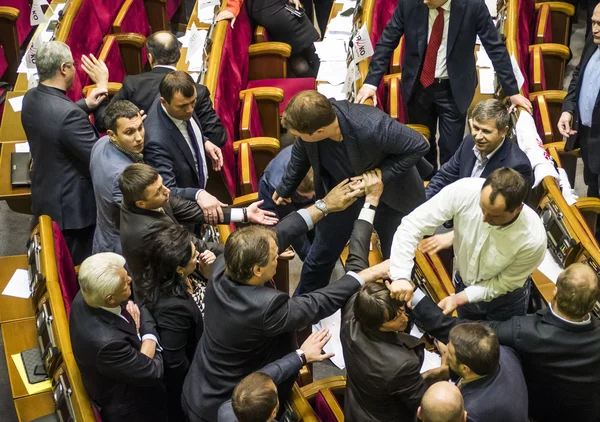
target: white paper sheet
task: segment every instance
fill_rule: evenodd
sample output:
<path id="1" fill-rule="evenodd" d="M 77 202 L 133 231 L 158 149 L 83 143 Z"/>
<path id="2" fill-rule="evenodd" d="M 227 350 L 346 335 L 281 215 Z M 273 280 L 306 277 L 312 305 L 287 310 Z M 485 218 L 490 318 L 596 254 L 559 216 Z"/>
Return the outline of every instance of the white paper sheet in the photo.
<path id="1" fill-rule="evenodd" d="M 353 49 L 355 61 L 357 63 L 374 55 L 374 51 L 367 28 L 365 24 L 364 24 L 355 36 L 353 40 Z"/>
<path id="2" fill-rule="evenodd" d="M 4 295 L 16 297 L 21 298 L 29 298 L 31 294 L 29 280 L 29 274 L 27 270 L 21 269 L 17 269 L 13 275 L 2 293 Z"/>
<path id="3" fill-rule="evenodd" d="M 493 65 L 483 46 L 481 46 L 479 50 L 477 52 L 477 60 L 476 65 L 481 68 L 481 67 L 486 68 L 492 68 L 493 70 Z"/>
<path id="4" fill-rule="evenodd" d="M 321 81 L 327 82 L 332 85 L 339 85 L 344 83 L 347 68 L 346 67 L 346 61 L 325 61 L 321 62 L 316 80 Z"/>
<path id="5" fill-rule="evenodd" d="M 23 143 L 19 143 L 15 144 L 15 152 L 30 152 L 29 142 L 24 142 Z"/>
<path id="6" fill-rule="evenodd" d="M 331 358 L 331 360 L 338 368 L 343 369 L 345 368 L 345 362 L 343 356 L 343 351 L 340 338 L 341 318 L 341 310 L 338 310 L 337 312 L 321 321 L 313 326 L 313 332 L 326 328 L 330 330 L 331 338 L 324 348 L 325 353 L 333 353 L 336 355 Z"/>
<path id="7" fill-rule="evenodd" d="M 8 100 L 11 106 L 15 112 L 21 112 L 22 108 L 22 104 L 24 96 L 17 96 L 19 97 L 15 97 L 11 98 Z"/>
<path id="8" fill-rule="evenodd" d="M 495 94 L 495 73 L 493 69 L 485 68 L 479 68 L 479 89 L 481 94 Z"/>
<path id="9" fill-rule="evenodd" d="M 431 369 L 438 368 L 441 366 L 441 356 L 436 353 L 431 352 L 427 350 L 424 350 L 424 360 L 421 368 L 419 373 L 423 373 Z"/>
<path id="10" fill-rule="evenodd" d="M 490 14 L 494 19 L 497 15 L 497 0 L 485 0 L 485 3 L 488 8 Z"/>
<path id="11" fill-rule="evenodd" d="M 525 79 L 517 62 L 514 56 L 512 54 L 511 56 L 511 62 L 514 75 L 518 85 L 519 89 L 522 88 L 523 85 L 525 81 Z"/>
<path id="12" fill-rule="evenodd" d="M 344 61 L 345 63 L 347 57 L 346 44 L 343 40 L 331 39 L 327 39 L 320 42 L 315 42 L 314 45 L 316 50 L 316 54 L 318 55 L 321 62 L 330 61 Z"/>
<path id="13" fill-rule="evenodd" d="M 337 85 L 323 84 L 317 84 L 317 91 L 322 94 L 328 98 L 333 98 L 337 100 L 347 100 L 347 95 L 343 91 L 344 85 L 342 84 Z"/>
<path id="14" fill-rule="evenodd" d="M 215 14 L 215 10 L 214 5 L 210 4 L 209 4 L 198 8 L 197 15 L 198 13 L 198 18 L 200 22 L 205 23 L 212 24 L 214 20 Z"/>
<path id="15" fill-rule="evenodd" d="M 548 278 L 556 284 L 558 276 L 564 269 L 556 260 L 552 255 L 548 249 L 545 254 L 544 259 L 540 265 L 538 266 L 538 270 L 544 274 Z"/>

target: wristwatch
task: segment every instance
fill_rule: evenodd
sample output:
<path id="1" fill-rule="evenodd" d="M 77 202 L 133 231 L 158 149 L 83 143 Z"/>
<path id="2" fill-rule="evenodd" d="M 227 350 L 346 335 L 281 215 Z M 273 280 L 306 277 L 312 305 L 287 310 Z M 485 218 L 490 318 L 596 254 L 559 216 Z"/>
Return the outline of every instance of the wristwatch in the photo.
<path id="1" fill-rule="evenodd" d="M 328 211 L 326 202 L 324 200 L 320 199 L 315 202 L 315 204 L 316 208 L 322 212 L 323 212 L 324 216 L 326 216 L 328 215 Z"/>
<path id="2" fill-rule="evenodd" d="M 363 206 L 364 209 L 369 209 L 375 211 L 376 211 L 377 207 L 374 205 L 367 202 L 365 202 Z"/>
<path id="3" fill-rule="evenodd" d="M 298 349 L 295 351 L 298 356 L 301 360 L 303 365 L 305 365 L 307 364 L 307 360 L 305 354 L 302 349 Z"/>

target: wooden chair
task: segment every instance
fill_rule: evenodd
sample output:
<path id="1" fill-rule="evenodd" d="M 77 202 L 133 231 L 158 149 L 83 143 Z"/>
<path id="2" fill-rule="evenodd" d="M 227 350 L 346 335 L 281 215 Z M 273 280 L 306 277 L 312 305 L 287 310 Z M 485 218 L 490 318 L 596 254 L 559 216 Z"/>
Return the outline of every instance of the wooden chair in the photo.
<path id="1" fill-rule="evenodd" d="M 543 2 L 535 4 L 537 15 L 536 29 L 534 35 L 533 44 L 554 43 L 569 46 L 571 29 L 571 19 L 574 15 L 575 11 L 575 7 L 571 4 L 564 2 Z"/>
<path id="2" fill-rule="evenodd" d="M 16 28 L 19 46 L 23 46 L 28 37 L 31 32 L 32 28 L 30 21 L 31 10 L 32 6 L 31 7 L 32 2 L 29 0 L 2 0 L 0 8 L 1 9 L 5 7 L 17 9 L 19 13 L 16 22 Z M 0 34 L 4 31 L 0 30 Z"/>
<path id="3" fill-rule="evenodd" d="M 291 404 L 292 408 L 299 418 L 300 421 L 307 422 L 333 421 L 344 422 L 343 407 L 339 402 L 343 400 L 346 381 L 343 376 L 336 376 L 323 379 L 301 387 L 295 384 L 292 390 Z"/>
<path id="4" fill-rule="evenodd" d="M 280 148 L 279 142 L 276 138 L 262 137 L 257 137 L 234 142 L 234 152 L 237 156 L 238 161 L 239 183 L 240 195 L 246 195 L 258 191 L 258 181 L 264 172 L 268 164 L 279 152 Z"/>
<path id="5" fill-rule="evenodd" d="M 15 84 L 17 76 L 17 70 L 20 60 L 20 47 L 17 29 L 17 23 L 20 13 L 18 9 L 12 7 L 0 6 L 0 46 L 2 50 L 2 54 L 4 59 L 0 58 L 4 63 L 4 69 L 0 69 L 0 74 L 1 80 L 7 82 L 11 85 Z"/>
<path id="6" fill-rule="evenodd" d="M 558 44 L 537 44 L 529 46 L 530 61 L 529 76 L 529 87 L 531 92 L 551 90 L 561 90 L 563 86 L 566 62 L 570 57 L 570 51 L 568 47 Z"/>
<path id="7" fill-rule="evenodd" d="M 148 21 L 152 29 L 152 33 L 165 30 L 169 30 L 169 23 L 179 8 L 182 0 L 144 0 L 144 4 Z"/>
<path id="8" fill-rule="evenodd" d="M 279 139 L 281 129 L 280 124 L 280 105 L 284 99 L 284 93 L 282 89 L 273 87 L 260 87 L 262 88 L 245 89 L 240 91 L 241 111 L 239 139 L 244 139 L 263 136 Z"/>

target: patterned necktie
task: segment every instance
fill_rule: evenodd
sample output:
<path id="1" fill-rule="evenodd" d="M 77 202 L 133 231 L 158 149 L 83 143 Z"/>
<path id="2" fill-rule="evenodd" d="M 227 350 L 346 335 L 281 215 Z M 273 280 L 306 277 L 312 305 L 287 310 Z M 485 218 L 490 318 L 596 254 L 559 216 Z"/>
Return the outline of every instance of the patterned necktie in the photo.
<path id="1" fill-rule="evenodd" d="M 203 189 L 205 188 L 204 183 L 204 175 L 202 159 L 202 155 L 201 155 L 197 139 L 190 119 L 186 123 L 187 130 L 196 156 L 197 162 L 198 183 L 200 188 Z"/>
<path id="2" fill-rule="evenodd" d="M 440 7 L 437 8 L 438 14 L 434 22 L 428 44 L 422 71 L 421 73 L 420 80 L 421 84 L 426 88 L 430 86 L 434 81 L 436 66 L 438 51 L 442 41 L 444 26 L 444 9 Z"/>

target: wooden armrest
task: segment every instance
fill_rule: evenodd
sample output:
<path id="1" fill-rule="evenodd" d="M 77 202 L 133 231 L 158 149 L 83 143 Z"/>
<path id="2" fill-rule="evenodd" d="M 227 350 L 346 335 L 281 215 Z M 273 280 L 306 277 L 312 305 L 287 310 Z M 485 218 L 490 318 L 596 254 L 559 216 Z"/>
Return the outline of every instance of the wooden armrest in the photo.
<path id="1" fill-rule="evenodd" d="M 108 85 L 108 96 L 110 97 L 114 95 L 121 89 L 122 85 L 121 83 L 113 82 L 109 82 Z M 91 84 L 93 85 L 88 85 L 83 88 L 82 91 L 84 99 L 97 85 L 95 84 Z"/>
<path id="2" fill-rule="evenodd" d="M 231 205 L 234 207 L 244 207 L 249 205 L 258 200 L 258 192 L 254 192 L 249 194 L 241 196 L 234 198 L 233 202 Z"/>
<path id="3" fill-rule="evenodd" d="M 430 137 L 430 132 L 428 127 L 424 125 L 414 124 L 407 124 L 407 126 L 415 130 L 420 133 L 427 138 L 428 141 Z"/>
<path id="4" fill-rule="evenodd" d="M 303 385 L 307 385 L 313 382 L 313 376 L 311 372 L 309 367 L 306 365 L 304 365 L 299 372 L 298 376 L 299 382 Z"/>
<path id="5" fill-rule="evenodd" d="M 529 97 L 530 101 L 534 101 L 538 96 L 544 96 L 548 103 L 562 103 L 564 99 L 568 92 L 561 90 L 546 90 L 544 91 L 530 92 Z"/>
<path id="6" fill-rule="evenodd" d="M 542 140 L 544 144 L 553 142 L 553 136 L 554 132 L 550 118 L 550 114 L 546 100 L 544 96 L 537 96 L 537 102 L 540 114 L 544 139 Z"/>
<path id="7" fill-rule="evenodd" d="M 581 212 L 592 212 L 600 215 L 600 199 L 593 197 L 584 197 L 582 198 L 578 198 L 575 204 L 574 204 L 577 209 Z"/>
<path id="8" fill-rule="evenodd" d="M 125 0 L 119 11 L 112 24 L 112 29 L 113 33 L 120 33 L 121 31 L 121 27 L 122 23 L 134 0 Z"/>
<path id="9" fill-rule="evenodd" d="M 401 81 L 402 73 L 394 73 L 392 74 L 384 75 L 384 84 L 385 84 L 389 83 L 391 79 L 396 79 L 400 81 Z"/>
<path id="10" fill-rule="evenodd" d="M 16 22 L 20 14 L 19 10 L 15 8 L 7 6 L 0 6 L 0 19 L 5 19 L 11 21 Z"/>
<path id="11" fill-rule="evenodd" d="M 274 101 L 280 104 L 284 99 L 284 93 L 281 88 L 271 87 L 262 87 L 258 88 L 254 88 L 241 90 L 239 96 L 240 100 L 244 100 L 247 94 L 252 94 L 257 102 L 263 100 Z"/>
<path id="12" fill-rule="evenodd" d="M 132 46 L 141 49 L 145 46 L 146 37 L 137 33 L 133 33 L 126 33 L 112 34 L 112 36 L 116 38 L 117 42 L 120 44 Z"/>
<path id="13" fill-rule="evenodd" d="M 541 44 L 529 45 L 529 51 L 531 55 L 534 52 L 536 48 L 540 48 L 542 55 L 550 55 L 557 56 L 565 60 L 569 59 L 570 55 L 570 51 L 569 47 L 560 44 L 552 43 L 545 43 Z"/>
<path id="14" fill-rule="evenodd" d="M 319 380 L 307 385 L 300 388 L 301 391 L 304 396 L 309 399 L 315 396 L 320 390 L 327 389 L 336 389 L 345 388 L 346 384 L 346 379 L 342 376 L 334 376 Z"/>
<path id="15" fill-rule="evenodd" d="M 294 383 L 291 396 L 291 402 L 294 409 L 301 421 L 306 422 L 316 422 L 320 421 L 317 416 L 307 399 L 303 394 L 300 388 L 297 383 Z"/>
<path id="16" fill-rule="evenodd" d="M 255 43 L 262 43 L 266 42 L 265 35 L 266 35 L 266 31 L 264 27 L 257 24 L 254 35 L 254 39 Z"/>
<path id="17" fill-rule="evenodd" d="M 259 56 L 268 55 L 279 55 L 282 57 L 289 58 L 292 50 L 290 45 L 285 43 L 279 42 L 266 42 L 262 43 L 249 45 L 248 54 L 250 58 Z"/>
<path id="18" fill-rule="evenodd" d="M 344 421 L 344 416 L 343 411 L 340 406 L 337 400 L 329 388 L 320 390 L 320 391 L 327 404 L 335 417 L 336 421 Z"/>
<path id="19" fill-rule="evenodd" d="M 402 72 L 402 57 L 404 49 L 404 35 L 400 41 L 397 47 L 393 52 L 390 68 L 390 73 L 395 74 Z"/>
<path id="20" fill-rule="evenodd" d="M 545 5 L 549 5 L 552 12 L 560 12 L 565 14 L 570 17 L 574 16 L 575 12 L 575 7 L 571 4 L 563 2 L 542 2 L 534 4 L 537 11 Z"/>
<path id="21" fill-rule="evenodd" d="M 278 153 L 280 149 L 280 145 L 279 140 L 269 137 L 254 137 L 237 141 L 233 143 L 233 149 L 235 154 L 237 154 L 242 143 L 248 143 L 252 151 L 259 151 L 270 152 L 274 157 Z"/>
<path id="22" fill-rule="evenodd" d="M 538 10 L 538 15 L 539 19 L 535 31 L 535 37 L 534 35 L 535 44 L 541 44 L 545 42 L 545 34 L 546 28 L 549 23 L 548 22 L 551 16 L 550 6 L 546 2 L 541 8 L 537 8 Z"/>

